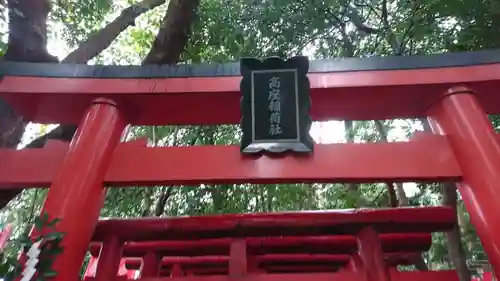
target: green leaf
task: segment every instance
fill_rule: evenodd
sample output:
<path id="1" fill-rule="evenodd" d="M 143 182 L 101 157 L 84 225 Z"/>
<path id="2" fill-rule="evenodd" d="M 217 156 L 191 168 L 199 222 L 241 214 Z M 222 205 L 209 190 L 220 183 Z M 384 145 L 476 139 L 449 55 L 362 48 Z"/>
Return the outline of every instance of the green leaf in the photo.
<path id="1" fill-rule="evenodd" d="M 6 263 L 0 263 L 0 276 L 5 276 L 9 271 L 11 267 L 11 264 L 4 262 Z"/>
<path id="2" fill-rule="evenodd" d="M 25 237 L 21 237 L 15 242 L 22 245 L 29 245 L 31 246 L 33 242 L 32 241 L 30 237 L 28 236 L 23 236 Z"/>
<path id="3" fill-rule="evenodd" d="M 46 240 L 55 240 L 62 239 L 64 235 L 62 232 L 53 232 L 49 233 L 45 235 L 44 235 L 43 239 Z"/>
<path id="4" fill-rule="evenodd" d="M 58 224 L 61 220 L 60 218 L 56 218 L 52 220 L 53 221 L 48 222 L 46 226 L 49 227 L 53 227 L 57 225 L 57 222 Z"/>
<path id="5" fill-rule="evenodd" d="M 37 265 L 37 270 L 42 273 L 50 271 L 54 260 L 50 258 L 42 258 L 38 264 Z"/>
<path id="6" fill-rule="evenodd" d="M 53 270 L 49 270 L 45 272 L 44 271 L 43 276 L 49 278 L 57 276 L 59 274 L 55 271 Z"/>
<path id="7" fill-rule="evenodd" d="M 52 249 L 46 254 L 52 257 L 54 257 L 61 254 L 62 252 L 63 254 L 63 248 L 55 248 L 57 249 Z"/>
<path id="8" fill-rule="evenodd" d="M 22 249 L 24 254 L 28 253 L 28 252 L 32 245 L 24 245 Z"/>
<path id="9" fill-rule="evenodd" d="M 44 221 L 42 217 L 42 216 L 38 217 L 35 217 L 34 222 L 35 229 L 39 231 L 42 230 L 42 229 L 44 225 Z"/>

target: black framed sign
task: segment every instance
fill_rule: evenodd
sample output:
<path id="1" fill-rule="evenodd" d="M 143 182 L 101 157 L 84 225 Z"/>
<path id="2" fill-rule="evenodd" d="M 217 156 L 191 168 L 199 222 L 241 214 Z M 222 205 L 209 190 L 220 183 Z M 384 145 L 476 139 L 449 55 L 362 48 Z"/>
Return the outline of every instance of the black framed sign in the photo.
<path id="1" fill-rule="evenodd" d="M 240 85 L 241 97 L 241 110 L 242 114 L 241 125 L 243 135 L 241 143 L 241 152 L 246 153 L 257 153 L 263 151 L 278 153 L 288 151 L 308 153 L 313 151 L 313 141 L 309 133 L 312 121 L 309 114 L 310 110 L 310 85 L 307 76 L 309 64 L 307 57 L 300 56 L 291 58 L 285 61 L 279 58 L 273 57 L 262 61 L 252 58 L 247 58 L 240 61 L 240 70 L 243 77 Z"/>

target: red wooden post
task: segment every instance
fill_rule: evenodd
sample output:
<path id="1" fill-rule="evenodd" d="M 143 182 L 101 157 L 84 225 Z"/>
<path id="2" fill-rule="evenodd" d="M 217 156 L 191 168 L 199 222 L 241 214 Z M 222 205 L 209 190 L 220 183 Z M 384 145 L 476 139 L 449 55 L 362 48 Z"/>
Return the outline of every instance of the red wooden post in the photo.
<path id="1" fill-rule="evenodd" d="M 386 264 L 384 259 L 380 241 L 376 232 L 371 225 L 363 229 L 358 235 L 358 253 L 360 258 L 362 262 L 362 267 L 361 271 L 364 271 L 368 277 L 368 281 L 391 281 L 389 270 Z"/>
<path id="2" fill-rule="evenodd" d="M 52 218 L 60 218 L 61 220 L 57 227 L 59 231 L 64 232 L 65 236 L 62 243 L 64 250 L 57 258 L 53 268 L 58 273 L 57 280 L 79 281 L 79 272 L 96 224 L 105 198 L 106 190 L 103 186 L 103 180 L 113 152 L 120 139 L 125 123 L 115 103 L 104 99 L 97 99 L 91 105 L 80 122 L 78 129 L 71 143 L 63 164 L 60 169 L 49 190 L 42 212 L 46 213 Z"/>
<path id="3" fill-rule="evenodd" d="M 229 276 L 232 278 L 241 277 L 248 274 L 247 250 L 247 247 L 245 239 L 234 239 L 231 243 L 230 248 L 229 271 Z"/>
<path id="4" fill-rule="evenodd" d="M 143 257 L 143 263 L 141 271 L 141 278 L 152 277 L 158 277 L 161 265 L 161 263 L 162 257 L 153 251 L 148 251 Z"/>
<path id="5" fill-rule="evenodd" d="M 172 266 L 172 268 L 170 276 L 171 278 L 176 277 L 181 277 L 185 274 L 183 274 L 182 266 L 178 263 L 174 263 Z"/>
<path id="6" fill-rule="evenodd" d="M 116 279 L 118 272 L 120 264 L 121 258 L 121 252 L 123 243 L 115 236 L 109 236 L 104 240 L 101 251 L 99 256 L 95 278 L 96 281 L 107 281 Z"/>
<path id="7" fill-rule="evenodd" d="M 266 270 L 263 269 L 259 267 L 260 265 L 256 255 L 248 251 L 247 247 L 245 245 L 245 248 L 247 256 L 246 255 L 247 261 L 247 269 L 249 273 L 266 273 Z"/>
<path id="8" fill-rule="evenodd" d="M 495 133 L 485 111 L 471 90 L 464 87 L 455 87 L 448 90 L 429 110 L 429 121 L 434 132 L 447 135 L 447 136 L 463 174 L 462 182 L 458 184 L 459 190 L 482 243 L 496 274 L 500 274 L 500 226 L 499 222 L 500 208 L 500 146 L 495 138 Z"/>
<path id="9" fill-rule="evenodd" d="M 357 272 L 355 273 L 364 272 L 363 262 L 361 260 L 360 256 L 357 254 L 353 254 L 350 258 L 347 268 L 352 272 Z"/>

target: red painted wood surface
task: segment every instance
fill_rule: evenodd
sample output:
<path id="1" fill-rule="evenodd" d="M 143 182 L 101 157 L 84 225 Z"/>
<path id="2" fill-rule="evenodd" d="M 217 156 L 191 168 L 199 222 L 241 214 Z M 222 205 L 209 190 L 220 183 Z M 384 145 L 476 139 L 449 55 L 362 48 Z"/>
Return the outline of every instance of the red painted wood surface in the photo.
<path id="1" fill-rule="evenodd" d="M 87 281 L 88 280 L 96 280 L 95 277 L 96 272 L 97 268 L 98 259 L 94 257 L 90 257 L 90 258 L 85 269 L 83 276 L 83 280 Z M 120 276 L 126 276 L 128 280 L 129 279 L 135 279 L 138 273 L 136 270 L 128 270 L 127 271 L 125 263 L 127 262 L 123 259 L 121 259 L 118 272 L 117 275 Z"/>
<path id="2" fill-rule="evenodd" d="M 248 266 L 250 257 L 249 256 L 244 238 L 236 238 L 231 241 L 231 243 L 228 264 L 228 273 L 230 277 L 235 278 L 239 278 L 243 277 L 249 273 L 249 269 Z"/>
<path id="3" fill-rule="evenodd" d="M 165 184 L 231 183 L 322 182 L 371 182 L 389 179 L 396 181 L 421 181 L 458 180 L 460 172 L 446 141 L 443 137 L 428 136 L 412 142 L 315 145 L 315 152 L 310 156 L 258 157 L 245 157 L 240 154 L 238 146 L 204 146 L 165 148 L 133 148 L 116 153 L 106 178 L 114 182 L 127 182 L 136 181 L 140 184 L 160 183 Z"/>
<path id="4" fill-rule="evenodd" d="M 384 233 L 404 232 L 408 233 L 446 231 L 452 227 L 456 221 L 456 216 L 452 209 L 445 207 L 428 207 L 422 208 L 408 207 L 400 208 L 338 210 L 309 212 L 269 213 L 257 213 L 210 216 L 177 217 L 171 218 L 114 219 L 100 220 L 95 230 L 93 241 L 101 241 L 109 235 L 118 235 L 122 239 L 128 241 L 163 240 L 181 240 L 232 237 L 301 236 L 344 234 L 356 234 L 364 225 L 373 225 L 377 232 Z"/>
<path id="5" fill-rule="evenodd" d="M 108 236 L 104 241 L 102 247 L 96 269 L 95 278 L 96 281 L 107 281 L 115 278 L 120 268 L 122 243 L 114 236 Z"/>
<path id="6" fill-rule="evenodd" d="M 494 281 L 494 274 L 493 276 L 492 272 L 483 272 L 482 276 L 476 277 L 474 277 L 470 280 L 473 281 Z"/>
<path id="7" fill-rule="evenodd" d="M 365 276 L 357 273 L 349 272 L 337 272 L 335 273 L 320 273 L 288 274 L 251 274 L 244 277 L 244 281 L 301 281 L 305 280 L 324 281 L 340 280 L 345 281 L 368 281 Z M 411 271 L 407 272 L 391 272 L 391 281 L 443 281 L 459 281 L 456 271 L 426 271 L 418 272 Z M 170 278 L 171 281 L 235 281 L 226 275 L 219 275 L 217 276 L 190 276 L 174 278 Z M 158 277 L 156 278 L 141 278 L 140 281 L 165 281 L 164 277 Z"/>
<path id="8" fill-rule="evenodd" d="M 430 125 L 437 134 L 442 134 L 447 136 L 463 174 L 463 180 L 456 184 L 465 205 L 469 213 L 471 221 L 475 228 L 477 233 L 480 238 L 486 254 L 496 276 L 500 276 L 500 228 L 500 224 L 496 223 L 500 212 L 500 190 L 498 186 L 500 179 L 500 143 L 491 122 L 472 89 L 460 86 L 451 88 L 447 91 L 442 93 L 442 98 L 429 109 Z M 491 91 L 491 95 L 497 94 L 498 90 Z"/>
<path id="9" fill-rule="evenodd" d="M 334 271 L 347 264 L 350 259 L 350 255 L 316 255 L 306 254 L 292 255 L 277 254 L 273 255 L 260 255 L 256 259 L 259 268 L 266 270 L 272 270 L 280 266 L 287 266 L 292 272 L 295 265 L 305 271 L 311 271 L 320 269 L 330 271 Z M 211 272 L 227 271 L 230 260 L 229 256 L 206 256 L 202 257 L 166 257 L 162 258 L 161 265 L 163 271 L 170 271 L 174 265 L 178 264 L 183 271 L 201 269 L 205 269 L 206 273 L 210 273 L 210 268 L 215 270 Z M 387 254 L 383 256 L 388 262 L 388 266 L 405 265 L 414 264 L 416 260 L 420 257 L 420 253 L 398 253 L 394 254 Z M 142 262 L 141 258 L 129 258 L 125 259 L 125 268 L 136 270 L 140 269 Z M 302 271 L 297 269 L 295 271 Z"/>
<path id="10" fill-rule="evenodd" d="M 253 281 L 301 281 L 305 280 L 326 281 L 338 280 L 347 281 L 368 281 L 364 276 L 351 272 L 342 271 L 344 272 L 328 273 L 305 273 L 299 274 L 295 273 L 291 274 L 253 274 L 244 277 L 244 280 Z M 444 271 L 424 271 L 416 272 L 412 271 L 406 272 L 399 272 L 391 271 L 391 280 L 396 281 L 420 281 L 424 280 L 429 281 L 459 281 L 456 271 L 450 270 Z M 235 281 L 226 275 L 207 276 L 187 276 L 172 278 L 168 279 L 172 281 Z M 136 279 L 142 281 L 164 281 L 166 277 L 158 277 L 154 278 L 142 278 Z M 86 278 L 85 281 L 93 281 L 95 278 Z M 117 278 L 117 280 L 127 280 L 123 279 Z"/>
<path id="11" fill-rule="evenodd" d="M 362 270 L 364 270 L 368 276 L 368 280 L 377 281 L 391 281 L 389 267 L 384 258 L 384 254 L 381 247 L 379 238 L 377 233 L 371 225 L 367 225 L 357 236 L 358 244 L 358 254 L 363 265 Z"/>
<path id="12" fill-rule="evenodd" d="M 148 251 L 142 258 L 142 262 L 141 277 L 145 278 L 146 277 L 154 277 L 158 276 L 159 268 L 161 264 L 161 256 L 157 255 L 154 251 Z"/>
<path id="13" fill-rule="evenodd" d="M 245 238 L 248 251 L 257 255 L 279 253 L 293 253 L 340 254 L 353 253 L 356 249 L 356 238 L 351 235 L 336 235 L 334 236 L 296 237 L 253 237 Z M 127 242 L 124 246 L 122 253 L 122 257 L 140 257 L 150 250 L 152 250 L 164 256 L 192 256 L 215 255 L 228 255 L 232 238 L 220 238 L 218 239 L 167 241 Z M 380 235 L 381 246 L 384 252 L 419 252 L 428 251 L 431 245 L 432 241 L 430 233 L 389 233 Z M 100 243 L 92 243 L 89 250 L 94 256 L 98 255 L 101 247 Z"/>
<path id="14" fill-rule="evenodd" d="M 426 136 L 407 143 L 369 144 L 317 145 L 315 154 L 309 157 L 296 157 L 243 159 L 236 147 L 149 148 L 134 146 L 120 146 L 115 152 L 107 171 L 85 164 L 91 175 L 75 182 L 67 166 L 60 167 L 68 147 L 57 145 L 39 150 L 14 151 L 2 150 L 0 156 L 9 166 L 0 168 L 0 186 L 9 187 L 44 186 L 57 182 L 59 196 L 49 195 L 48 206 L 53 209 L 69 205 L 56 203 L 59 197 L 67 199 L 59 187 L 69 185 L 84 185 L 96 187 L 104 182 L 110 185 L 228 183 L 323 182 L 424 181 L 464 180 L 461 188 L 467 192 L 471 216 L 480 227 L 479 233 L 492 259 L 495 269 L 499 268 L 499 255 L 493 247 L 498 241 L 492 236 L 495 232 L 485 226 L 494 222 L 493 211 L 499 198 L 494 188 L 498 172 L 498 146 L 481 106 L 489 113 L 500 113 L 500 96 L 492 94 L 500 87 L 500 64 L 432 69 L 353 72 L 310 74 L 313 120 L 342 119 L 377 119 L 434 116 L 445 126 L 452 148 L 444 137 Z M 31 121 L 46 123 L 78 123 L 93 98 L 111 97 L 126 114 L 128 124 L 235 124 L 239 122 L 239 77 L 147 79 L 83 79 L 20 77 L 5 77 L 0 84 L 0 95 Z M 422 232 L 445 231 L 452 227 L 456 218 L 454 212 L 447 207 L 384 209 L 331 212 L 253 214 L 162 219 L 116 220 L 99 221 L 93 239 L 100 242 L 116 234 L 120 240 L 199 239 L 225 237 L 277 236 L 304 236 L 331 234 L 356 234 L 368 224 L 377 232 Z M 231 253 L 229 276 L 186 277 L 178 280 L 201 281 L 224 281 L 237 276 L 249 281 L 312 280 L 366 280 L 370 276 L 377 279 L 414 281 L 459 280 L 455 272 L 390 272 L 388 277 L 380 245 L 365 253 L 364 263 L 379 264 L 365 276 L 370 267 L 362 267 L 360 272 L 341 272 L 330 274 L 279 274 L 275 275 L 247 274 L 248 252 Z M 76 276 L 89 231 L 77 238 L 70 236 L 69 254 L 57 261 L 57 270 L 63 273 L 57 278 L 70 279 Z M 455 84 L 465 84 L 476 92 L 478 101 L 467 98 L 448 98 L 448 111 L 427 111 L 441 100 L 441 94 Z M 472 128 L 464 116 L 462 108 L 467 108 L 467 115 L 482 120 L 481 126 Z M 87 230 L 95 210 L 80 215 Z M 81 220 L 72 220 L 70 235 L 75 233 Z M 73 205 L 71 211 L 60 213 L 63 218 L 77 214 Z M 75 143 L 75 147 L 85 159 L 85 147 Z M 462 153 L 456 149 L 469 142 L 476 146 L 465 146 Z M 109 256 L 116 268 L 116 251 Z M 161 279 L 145 277 L 141 280 L 156 281 Z M 66 268 L 61 265 L 69 260 L 73 261 Z M 54 177 L 63 168 L 63 176 Z M 459 166 L 452 152 L 459 156 Z M 77 158 L 65 157 L 75 163 Z M 480 173 L 470 173 L 474 168 Z M 377 270 L 383 274 L 372 275 Z M 467 185 L 474 185 L 474 191 Z"/>
<path id="15" fill-rule="evenodd" d="M 61 219 L 53 229 L 48 227 L 48 231 L 57 231 L 65 234 L 60 246 L 65 249 L 57 256 L 51 268 L 56 271 L 58 280 L 76 280 L 80 278 L 80 268 L 97 222 L 106 196 L 106 190 L 103 185 L 106 172 L 116 147 L 120 142 L 120 138 L 126 125 L 121 112 L 112 101 L 97 98 L 89 107 L 81 121 L 71 143 L 64 159 L 60 165 L 56 175 L 51 183 L 41 214 L 47 214 L 51 220 L 55 218 Z M 35 236 L 39 230 L 35 229 L 31 234 L 31 237 Z M 103 274 L 107 275 L 111 269 L 107 269 Z M 14 164 L 7 162 L 6 166 Z M 42 232 L 47 230 L 42 228 Z"/>
<path id="16" fill-rule="evenodd" d="M 240 77 L 193 78 L 141 79 L 108 79 L 16 77 L 6 75 L 0 84 L 0 97 L 4 98 L 30 121 L 42 123 L 77 123 L 92 98 L 99 97 L 110 97 L 129 106 L 130 115 L 129 122 L 135 124 L 236 124 L 240 121 L 239 98 Z M 308 74 L 311 84 L 312 114 L 313 120 L 345 119 L 354 120 L 363 119 L 367 120 L 426 116 L 426 109 L 437 99 L 441 93 L 455 83 L 466 84 L 475 89 L 483 105 L 489 113 L 500 113 L 500 96 L 492 94 L 500 87 L 500 64 L 492 64 L 464 67 L 453 67 L 411 70 L 362 71 Z"/>
<path id="17" fill-rule="evenodd" d="M 349 144 L 315 144 L 315 153 L 310 156 L 258 157 L 245 157 L 240 154 L 237 146 L 162 147 L 158 148 L 144 147 L 140 143 L 136 144 L 123 143 L 118 146 L 106 174 L 105 181 L 109 186 L 125 186 L 167 184 L 234 183 L 319 182 L 375 182 L 387 180 L 396 181 L 426 181 L 459 180 L 461 173 L 445 137 L 424 134 L 409 142 Z M 8 164 L 0 168 L 0 187 L 11 188 L 19 188 L 48 187 L 53 180 L 66 154 L 67 145 L 60 142 L 53 142 L 42 149 L 26 149 L 22 150 L 0 149 L 0 159 Z"/>

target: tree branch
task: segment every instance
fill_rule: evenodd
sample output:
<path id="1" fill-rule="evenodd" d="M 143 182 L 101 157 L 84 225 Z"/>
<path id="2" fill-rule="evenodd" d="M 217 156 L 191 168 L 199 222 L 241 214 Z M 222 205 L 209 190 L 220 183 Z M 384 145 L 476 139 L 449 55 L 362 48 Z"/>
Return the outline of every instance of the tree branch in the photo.
<path id="1" fill-rule="evenodd" d="M 372 27 L 370 27 L 364 24 L 362 19 L 357 8 L 350 4 L 346 6 L 346 8 L 347 14 L 352 23 L 354 24 L 357 29 L 363 33 L 368 34 L 377 33 L 380 31 L 379 30 Z"/>
<path id="2" fill-rule="evenodd" d="M 145 0 L 127 8 L 113 21 L 100 30 L 89 36 L 87 40 L 81 43 L 78 48 L 69 54 L 66 58 L 62 60 L 62 63 L 85 63 L 93 58 L 110 46 L 113 40 L 115 40 L 118 35 L 130 26 L 135 24 L 135 19 L 144 13 L 153 9 L 165 3 L 165 0 Z"/>
<path id="3" fill-rule="evenodd" d="M 387 0 L 383 0 L 382 3 L 382 17 L 383 29 L 387 34 L 387 41 L 390 45 L 393 51 L 394 56 L 395 55 L 402 55 L 403 52 L 401 43 L 399 41 L 396 35 L 392 32 L 388 18 L 388 15 Z"/>

